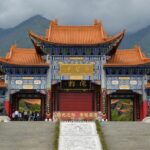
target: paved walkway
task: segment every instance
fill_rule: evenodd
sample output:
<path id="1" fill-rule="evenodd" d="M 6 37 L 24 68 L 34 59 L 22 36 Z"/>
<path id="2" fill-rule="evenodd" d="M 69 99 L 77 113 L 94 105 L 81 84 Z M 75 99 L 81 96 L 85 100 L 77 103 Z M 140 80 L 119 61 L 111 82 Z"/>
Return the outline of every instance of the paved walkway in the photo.
<path id="1" fill-rule="evenodd" d="M 7 123 L 0 123 L 0 150 L 52 150 L 52 140 L 54 133 L 54 124 L 49 122 L 11 122 Z"/>
<path id="2" fill-rule="evenodd" d="M 102 127 L 105 135 L 106 136 L 106 140 L 109 148 L 109 150 L 150 150 L 150 123 L 134 122 L 108 122 L 106 123 L 102 123 Z"/>
<path id="3" fill-rule="evenodd" d="M 59 150 L 102 150 L 99 138 L 97 134 L 95 122 L 61 122 L 60 125 L 60 129 L 59 146 Z"/>

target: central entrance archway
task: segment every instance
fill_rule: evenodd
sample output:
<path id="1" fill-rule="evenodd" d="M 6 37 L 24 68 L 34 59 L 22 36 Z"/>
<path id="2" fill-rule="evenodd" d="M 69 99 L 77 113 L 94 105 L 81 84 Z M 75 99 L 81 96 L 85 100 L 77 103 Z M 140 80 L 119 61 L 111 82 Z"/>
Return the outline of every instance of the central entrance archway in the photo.
<path id="1" fill-rule="evenodd" d="M 43 120 L 45 118 L 46 108 L 46 95 L 36 91 L 37 90 L 20 90 L 20 91 L 13 94 L 11 94 L 11 103 L 12 113 L 16 110 L 20 111 L 18 112 L 23 112 L 25 111 L 29 113 L 38 113 L 40 117 L 39 116 L 40 120 Z"/>
<path id="2" fill-rule="evenodd" d="M 100 111 L 101 105 L 101 99 L 100 101 L 101 96 L 100 89 L 101 89 L 100 85 L 97 85 L 93 83 L 90 82 L 92 81 L 80 80 L 65 80 L 52 86 L 52 110 L 53 112 L 58 111 L 70 111 L 68 112 L 75 111 L 79 111 L 84 112 L 88 111 L 91 112 Z"/>

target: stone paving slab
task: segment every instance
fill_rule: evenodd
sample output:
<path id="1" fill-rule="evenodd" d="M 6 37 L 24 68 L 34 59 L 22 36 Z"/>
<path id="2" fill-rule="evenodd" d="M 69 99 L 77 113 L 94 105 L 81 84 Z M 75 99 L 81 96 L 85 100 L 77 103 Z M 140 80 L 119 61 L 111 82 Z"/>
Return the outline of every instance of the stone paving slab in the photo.
<path id="1" fill-rule="evenodd" d="M 100 141 L 98 136 L 60 136 L 59 143 L 60 141 L 59 150 L 102 150 L 101 146 L 100 145 Z"/>
<path id="2" fill-rule="evenodd" d="M 150 123 L 134 122 L 104 122 L 106 123 L 102 123 L 102 127 L 105 135 L 106 137 L 106 141 L 108 145 L 109 150 L 150 150 Z"/>
<path id="3" fill-rule="evenodd" d="M 102 150 L 102 146 L 101 145 L 100 140 L 97 133 L 95 122 L 83 122 L 75 121 L 73 122 L 61 122 L 60 124 L 60 128 L 59 145 L 59 150 Z"/>
<path id="4" fill-rule="evenodd" d="M 54 133 L 54 123 L 46 122 L 24 122 L 20 121 L 22 122 L 16 122 L 0 123 L 0 150 L 52 150 L 52 141 Z"/>
<path id="5" fill-rule="evenodd" d="M 74 121 L 71 121 L 67 122 L 62 122 L 60 125 L 60 130 L 61 128 L 60 133 L 61 135 L 70 136 L 74 135 L 75 136 L 79 136 L 77 135 L 81 136 L 96 135 L 97 135 L 97 132 L 95 123 L 91 122 L 86 122 L 80 121 L 82 122 L 78 121 L 76 122 Z"/>

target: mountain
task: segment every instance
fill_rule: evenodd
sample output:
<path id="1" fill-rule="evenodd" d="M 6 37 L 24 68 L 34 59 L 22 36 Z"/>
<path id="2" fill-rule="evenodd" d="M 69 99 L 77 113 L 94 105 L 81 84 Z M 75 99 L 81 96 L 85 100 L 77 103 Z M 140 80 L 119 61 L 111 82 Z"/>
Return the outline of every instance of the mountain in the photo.
<path id="1" fill-rule="evenodd" d="M 142 49 L 142 50 L 146 55 L 150 57 L 150 25 L 134 33 L 130 34 L 127 33 L 124 38 L 121 44 L 121 48 L 131 48 L 135 45 L 139 45 Z"/>
<path id="2" fill-rule="evenodd" d="M 9 49 L 12 44 L 17 44 L 18 47 L 27 47 L 25 48 L 33 47 L 33 46 L 30 39 L 28 35 L 28 31 L 32 30 L 33 31 L 38 34 L 42 35 L 45 34 L 45 30 L 49 27 L 50 20 L 47 19 L 39 15 L 37 15 L 32 17 L 18 25 L 12 28 L 6 29 L 1 29 L 0 27 L 0 56 L 5 56 Z"/>
<path id="3" fill-rule="evenodd" d="M 1 27 L 0 29 L 0 34 L 4 33 L 3 32 L 3 29 Z"/>

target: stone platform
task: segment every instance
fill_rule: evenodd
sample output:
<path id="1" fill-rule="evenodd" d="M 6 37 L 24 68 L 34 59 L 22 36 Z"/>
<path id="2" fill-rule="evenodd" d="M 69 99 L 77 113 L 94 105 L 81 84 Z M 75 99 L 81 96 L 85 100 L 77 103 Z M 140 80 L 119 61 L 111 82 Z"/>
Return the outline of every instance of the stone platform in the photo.
<path id="1" fill-rule="evenodd" d="M 22 122 L 17 122 L 13 121 L 13 122 L 4 123 L 0 123 L 0 150 L 52 150 L 52 145 L 54 133 L 54 127 L 55 127 L 54 123 L 50 122 L 39 122 L 41 121 L 33 122 L 26 122 L 20 121 Z"/>
<path id="2" fill-rule="evenodd" d="M 150 150 L 150 123 L 136 122 L 104 122 L 103 121 L 102 126 L 106 139 L 106 141 L 108 145 L 109 150 Z"/>

